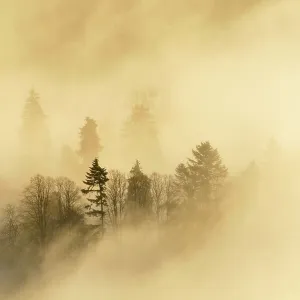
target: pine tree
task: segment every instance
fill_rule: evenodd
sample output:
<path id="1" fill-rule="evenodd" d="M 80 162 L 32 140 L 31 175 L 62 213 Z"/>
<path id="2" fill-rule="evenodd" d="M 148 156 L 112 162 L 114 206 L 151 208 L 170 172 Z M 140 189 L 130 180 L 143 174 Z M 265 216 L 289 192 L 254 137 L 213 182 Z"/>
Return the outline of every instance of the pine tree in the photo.
<path id="1" fill-rule="evenodd" d="M 151 186 L 151 180 L 142 171 L 139 161 L 136 161 L 136 163 L 130 172 L 130 177 L 128 180 L 128 187 L 127 200 L 129 212 L 128 212 L 131 218 L 131 222 L 135 225 L 141 223 L 144 219 L 148 217 L 151 212 L 151 194 L 150 190 Z"/>
<path id="2" fill-rule="evenodd" d="M 193 158 L 188 159 L 188 166 L 192 179 L 196 186 L 196 191 L 197 197 L 208 200 L 217 197 L 218 190 L 221 188 L 224 183 L 225 178 L 227 177 L 228 171 L 226 167 L 223 163 L 219 153 L 217 149 L 211 146 L 210 142 L 206 141 L 201 143 L 200 145 L 197 145 L 195 150 L 192 150 Z"/>
<path id="3" fill-rule="evenodd" d="M 87 117 L 85 120 L 85 124 L 84 125 L 80 130 L 80 148 L 78 152 L 80 156 L 82 159 L 83 165 L 86 167 L 94 158 L 98 156 L 99 152 L 103 149 L 100 143 L 100 139 L 97 130 L 97 124 L 95 120 L 91 118 Z"/>
<path id="4" fill-rule="evenodd" d="M 148 106 L 143 103 L 141 104 L 136 104 L 132 107 L 131 114 L 124 126 L 123 133 L 124 140 L 125 144 L 125 151 L 127 156 L 130 161 L 137 158 L 145 162 L 147 169 L 151 169 L 155 168 L 157 170 L 162 167 L 163 159 L 159 141 L 158 134 L 154 118 Z"/>
<path id="5" fill-rule="evenodd" d="M 51 152 L 51 142 L 50 133 L 47 127 L 46 121 L 46 117 L 41 106 L 39 102 L 40 98 L 38 94 L 33 90 L 31 90 L 28 98 L 26 101 L 22 117 L 22 125 L 20 134 L 21 142 L 22 155 L 26 156 L 21 159 L 28 164 L 28 168 L 32 169 L 32 166 L 39 166 L 39 171 L 45 163 L 45 161 L 49 161 L 50 156 Z"/>
<path id="6" fill-rule="evenodd" d="M 89 172 L 86 173 L 86 178 L 83 182 L 87 187 L 86 189 L 82 189 L 82 193 L 85 195 L 93 194 L 94 193 L 96 194 L 94 198 L 90 198 L 86 199 L 91 203 L 85 206 L 87 210 L 86 214 L 89 216 L 100 217 L 101 223 L 101 227 L 102 235 L 104 232 L 104 221 L 106 213 L 107 201 L 106 188 L 106 184 L 109 179 L 107 178 L 108 173 L 105 168 L 100 167 L 99 164 L 97 157 L 93 162 L 91 167 L 89 168 Z"/>
<path id="7" fill-rule="evenodd" d="M 216 201 L 220 198 L 221 191 L 227 176 L 227 167 L 224 165 L 217 149 L 214 149 L 208 141 L 197 145 L 195 150 L 192 150 L 193 157 L 188 159 L 187 164 L 181 164 L 177 167 L 175 175 L 175 187 L 177 196 L 182 203 L 191 210 L 196 211 L 200 208 Z"/>

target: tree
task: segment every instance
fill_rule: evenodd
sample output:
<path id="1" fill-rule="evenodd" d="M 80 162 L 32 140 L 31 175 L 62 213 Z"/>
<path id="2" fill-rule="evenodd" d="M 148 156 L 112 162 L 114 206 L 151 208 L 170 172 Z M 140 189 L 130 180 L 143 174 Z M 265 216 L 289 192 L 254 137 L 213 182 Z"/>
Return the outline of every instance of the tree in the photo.
<path id="1" fill-rule="evenodd" d="M 117 230 L 119 228 L 124 216 L 125 208 L 127 193 L 127 180 L 125 174 L 121 173 L 121 172 L 116 170 L 112 170 L 109 174 L 109 180 L 107 186 L 107 194 L 108 212 L 108 216 L 113 229 Z"/>
<path id="2" fill-rule="evenodd" d="M 31 233 L 32 237 L 35 237 L 42 248 L 45 246 L 48 241 L 50 236 L 50 232 L 52 224 L 51 206 L 55 190 L 55 184 L 54 180 L 50 177 L 44 177 L 41 175 L 37 175 L 31 178 L 30 183 L 23 191 L 23 197 L 21 201 L 21 214 L 22 222 L 26 229 Z"/>
<path id="3" fill-rule="evenodd" d="M 100 139 L 97 132 L 97 124 L 95 120 L 91 118 L 87 117 L 85 120 L 85 124 L 84 125 L 80 130 L 80 148 L 78 152 L 82 160 L 84 167 L 88 166 L 93 159 L 98 156 L 99 152 L 103 149 L 100 143 Z"/>
<path id="4" fill-rule="evenodd" d="M 141 223 L 148 218 L 151 213 L 152 206 L 150 187 L 151 189 L 151 180 L 142 172 L 139 161 L 136 161 L 136 163 L 130 172 L 130 176 L 128 180 L 128 192 L 127 196 L 128 210 L 129 217 L 132 224 L 136 225 Z"/>
<path id="5" fill-rule="evenodd" d="M 46 121 L 46 117 L 41 106 L 39 102 L 40 98 L 38 94 L 33 90 L 31 90 L 28 98 L 26 101 L 25 106 L 23 110 L 21 132 L 20 131 L 21 145 L 22 154 L 26 157 L 22 159 L 22 163 L 27 163 L 24 169 L 32 171 L 33 166 L 38 166 L 39 169 L 43 168 L 50 157 L 51 153 L 51 142 L 50 133 L 47 126 Z"/>
<path id="6" fill-rule="evenodd" d="M 192 150 L 193 157 L 188 159 L 187 164 L 181 164 L 177 167 L 175 177 L 175 183 L 176 195 L 185 218 L 191 221 L 200 220 L 202 221 L 213 216 L 223 195 L 223 189 L 228 172 L 226 166 L 224 165 L 217 149 L 213 148 L 209 142 L 202 142 L 201 144 L 196 146 L 196 149 Z"/>
<path id="7" fill-rule="evenodd" d="M 56 190 L 57 212 L 57 221 L 60 228 L 65 228 L 66 226 L 70 227 L 74 226 L 83 222 L 83 216 L 81 204 L 80 202 L 81 198 L 80 191 L 79 187 L 77 187 L 76 183 L 65 177 L 60 177 L 55 180 Z"/>
<path id="8" fill-rule="evenodd" d="M 193 158 L 188 159 L 188 168 L 190 171 L 192 181 L 195 185 L 195 189 L 196 195 L 199 199 L 208 200 L 212 200 L 217 198 L 221 187 L 223 186 L 228 173 L 228 171 L 226 167 L 223 163 L 219 153 L 217 149 L 212 147 L 210 143 L 207 141 L 200 144 L 201 145 L 197 145 L 195 150 L 192 150 Z"/>
<path id="9" fill-rule="evenodd" d="M 151 182 L 151 190 L 150 188 L 151 193 L 151 197 L 153 204 L 153 209 L 158 223 L 160 222 L 162 215 L 162 211 L 164 204 L 166 200 L 166 188 L 164 180 L 164 177 L 157 173 L 153 173 L 150 178 Z"/>
<path id="10" fill-rule="evenodd" d="M 106 188 L 106 184 L 109 180 L 107 176 L 108 174 L 105 168 L 100 167 L 97 157 L 93 162 L 91 167 L 89 168 L 89 172 L 86 173 L 86 178 L 83 182 L 87 187 L 86 189 L 82 189 L 82 194 L 87 195 L 94 193 L 96 194 L 94 198 L 90 198 L 86 199 L 91 203 L 85 206 L 87 210 L 87 216 L 100 217 L 101 223 L 101 231 L 104 235 L 104 220 L 106 215 L 107 201 Z"/>
<path id="11" fill-rule="evenodd" d="M 163 159 L 159 141 L 158 136 L 156 125 L 152 114 L 149 109 L 145 104 L 135 104 L 132 108 L 130 117 L 125 124 L 123 129 L 123 133 L 125 145 L 125 153 L 129 160 L 133 160 L 137 158 L 143 161 L 146 165 L 147 169 L 162 168 L 163 163 Z"/>
<path id="12" fill-rule="evenodd" d="M 196 188 L 196 184 L 192 175 L 191 171 L 189 167 L 183 163 L 182 163 L 177 166 L 177 167 L 175 171 L 175 175 L 174 184 L 176 192 L 176 195 L 178 202 L 182 203 L 183 202 L 187 202 L 188 200 L 193 198 L 195 193 Z"/>
<path id="13" fill-rule="evenodd" d="M 178 205 L 178 202 L 176 198 L 175 179 L 172 175 L 165 175 L 163 179 L 165 191 L 165 200 L 163 204 L 163 209 L 164 207 L 166 220 L 168 222 L 172 219 L 174 211 L 175 211 Z"/>
<path id="14" fill-rule="evenodd" d="M 3 210 L 4 214 L 2 222 L 1 230 L 0 234 L 1 234 L 2 241 L 10 248 L 14 248 L 16 246 L 18 237 L 20 233 L 20 222 L 16 206 L 9 204 Z"/>

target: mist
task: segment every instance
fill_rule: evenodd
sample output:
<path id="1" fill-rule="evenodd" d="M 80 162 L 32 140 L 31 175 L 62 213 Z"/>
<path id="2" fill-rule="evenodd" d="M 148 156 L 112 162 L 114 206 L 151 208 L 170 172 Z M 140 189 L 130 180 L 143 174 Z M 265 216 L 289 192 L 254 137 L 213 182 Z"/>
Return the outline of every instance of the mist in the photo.
<path id="1" fill-rule="evenodd" d="M 66 145 L 77 151 L 79 140 L 78 134 L 87 116 L 97 120 L 103 150 L 99 160 L 105 167 L 128 172 L 135 161 L 120 152 L 122 146 L 121 131 L 131 112 L 135 92 L 139 90 L 155 90 L 155 96 L 148 102 L 157 127 L 159 143 L 164 159 L 160 172 L 169 174 L 191 154 L 191 149 L 202 141 L 209 140 L 220 152 L 231 177 L 238 176 L 253 159 L 262 165 L 263 173 L 257 197 L 252 196 L 251 188 L 226 195 L 226 206 L 223 210 L 224 217 L 209 233 L 209 238 L 202 243 L 196 231 L 186 232 L 171 226 L 171 238 L 161 245 L 161 231 L 156 226 L 135 231 L 127 228 L 122 232 L 121 242 L 113 235 L 84 249 L 76 259 L 60 259 L 60 253 L 71 237 L 63 234 L 44 255 L 40 270 L 27 276 L 28 280 L 6 299 L 81 299 L 85 297 L 101 297 L 107 299 L 198 299 L 202 297 L 213 299 L 297 299 L 299 294 L 297 283 L 299 258 L 298 221 L 299 195 L 297 177 L 300 141 L 298 115 L 300 91 L 298 84 L 300 74 L 299 43 L 297 37 L 300 32 L 300 4 L 294 0 L 208 0 L 144 1 L 132 0 L 40 1 L 0 1 L 0 35 L 2 40 L 0 52 L 0 132 L 2 139 L 0 154 L 1 170 L 1 208 L 8 203 L 16 203 L 25 184 L 19 178 L 18 158 L 22 151 L 19 139 L 23 108 L 29 90 L 33 88 L 40 94 L 40 103 L 46 115 L 54 150 L 52 164 L 59 161 L 61 148 Z M 281 165 L 266 167 L 264 152 L 271 136 L 283 147 L 284 159 Z M 156 172 L 156 165 L 149 160 L 146 173 Z M 3 286 L 15 283 L 12 277 Z M 6 268 L 0 275 L 0 282 L 5 276 Z M 55 176 L 61 175 L 55 170 Z"/>

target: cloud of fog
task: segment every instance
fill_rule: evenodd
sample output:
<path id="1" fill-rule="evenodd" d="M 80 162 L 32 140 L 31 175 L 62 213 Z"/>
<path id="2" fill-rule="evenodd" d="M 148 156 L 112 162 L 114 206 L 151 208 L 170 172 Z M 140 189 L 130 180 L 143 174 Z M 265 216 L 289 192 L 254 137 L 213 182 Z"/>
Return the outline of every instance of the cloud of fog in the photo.
<path id="1" fill-rule="evenodd" d="M 62 247 L 62 242 L 50 250 L 43 266 L 43 277 L 35 278 L 16 296 L 25 300 L 74 299 L 101 297 L 108 299 L 180 299 L 184 298 L 193 299 L 206 298 L 214 300 L 225 299 L 298 299 L 299 295 L 299 237 L 297 233 L 299 228 L 298 207 L 299 190 L 295 181 L 295 170 L 288 168 L 280 168 L 275 172 L 271 170 L 273 176 L 271 184 L 267 184 L 268 175 L 262 180 L 258 198 L 247 203 L 241 197 L 226 214 L 226 218 L 215 230 L 206 244 L 193 251 L 185 251 L 180 255 L 172 255 L 172 251 L 164 252 L 158 241 L 158 233 L 154 228 L 144 229 L 135 232 L 124 230 L 121 243 L 111 238 L 95 246 L 91 246 L 78 261 L 66 260 L 59 260 L 57 255 Z M 190 236 L 195 240 L 199 236 Z"/>
<path id="2" fill-rule="evenodd" d="M 11 162 L 14 154 L 18 152 L 16 135 L 22 106 L 28 91 L 33 85 L 40 93 L 42 106 L 48 115 L 53 138 L 58 146 L 64 142 L 76 145 L 78 129 L 87 114 L 99 120 L 103 128 L 109 129 L 116 135 L 129 110 L 129 102 L 126 97 L 134 88 L 151 85 L 160 87 L 163 96 L 156 105 L 163 149 L 172 167 L 187 156 L 194 145 L 205 139 L 211 140 L 231 167 L 239 166 L 260 155 L 262 147 L 270 136 L 275 136 L 288 147 L 296 147 L 299 143 L 298 99 L 299 95 L 299 3 L 291 0 L 265 1 L 133 1 L 70 1 L 8 1 L 0 0 L 0 29 L 2 46 L 0 52 L 0 88 L 1 172 L 12 175 Z M 17 297 L 25 300 L 101 298 L 110 299 L 229 299 L 299 299 L 299 244 L 297 231 L 299 227 L 298 208 L 298 187 L 288 170 L 263 189 L 257 202 L 251 204 L 245 215 L 237 208 L 205 247 L 195 253 L 175 258 L 166 259 L 160 264 L 160 248 L 156 246 L 156 230 L 133 235 L 124 233 L 124 242 L 121 248 L 109 241 L 89 250 L 71 272 L 67 263 L 52 263 L 56 252 L 50 254 L 45 262 L 43 284 L 35 278 Z M 114 136 L 106 141 L 110 151 L 117 145 L 111 141 L 118 139 Z"/>
<path id="3" fill-rule="evenodd" d="M 162 147 L 172 168 L 189 154 L 190 148 L 203 139 L 209 139 L 218 147 L 226 162 L 231 168 L 236 169 L 251 159 L 258 157 L 266 140 L 273 135 L 289 146 L 297 146 L 298 124 L 297 109 L 299 65 L 298 53 L 299 43 L 295 37 L 299 32 L 298 1 L 255 0 L 239 1 L 137 1 L 131 0 L 121 1 L 52 1 L 47 4 L 36 0 L 16 1 L 1 1 L 1 35 L 3 39 L 0 58 L 1 71 L 0 82 L 1 103 L 5 109 L 1 110 L 1 134 L 5 136 L 2 151 L 5 155 L 3 162 L 9 167 L 7 156 L 17 152 L 17 132 L 21 109 L 29 88 L 34 87 L 41 93 L 41 102 L 48 116 L 54 141 L 58 147 L 66 141 L 76 147 L 78 128 L 87 114 L 98 120 L 104 131 L 108 128 L 105 144 L 108 154 L 116 147 L 120 128 L 129 111 L 128 95 L 135 89 L 151 85 L 161 90 L 161 97 L 157 100 L 156 109 Z M 12 132 L 7 134 L 8 121 Z"/>

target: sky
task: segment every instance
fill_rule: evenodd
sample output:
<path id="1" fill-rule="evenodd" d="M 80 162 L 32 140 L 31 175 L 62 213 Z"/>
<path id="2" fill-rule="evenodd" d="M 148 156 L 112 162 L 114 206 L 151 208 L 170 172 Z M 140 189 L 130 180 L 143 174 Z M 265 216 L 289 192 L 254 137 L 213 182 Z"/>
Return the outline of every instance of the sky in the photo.
<path id="1" fill-rule="evenodd" d="M 0 0 L 0 35 L 2 39 L 0 54 L 0 133 L 3 137 L 2 160 L 8 164 L 8 158 L 18 153 L 17 138 L 22 107 L 30 89 L 34 88 L 40 93 L 42 106 L 47 115 L 53 139 L 57 146 L 66 143 L 75 147 L 78 140 L 78 130 L 86 116 L 91 116 L 99 122 L 100 131 L 110 130 L 113 134 L 106 141 L 106 148 L 109 153 L 116 146 L 118 131 L 129 113 L 130 107 L 129 97 L 134 89 L 154 87 L 160 91 L 160 97 L 155 101 L 154 109 L 162 147 L 172 168 L 187 157 L 194 146 L 207 138 L 219 149 L 226 163 L 233 169 L 238 169 L 253 159 L 258 159 L 270 138 L 275 137 L 289 148 L 299 146 L 298 130 L 299 60 L 299 2 L 289 0 L 258 0 L 236 1 L 207 0 L 147 1 L 127 0 L 121 1 L 89 0 L 85 1 L 57 0 L 47 2 L 35 0 L 18 0 L 10 1 Z"/>

